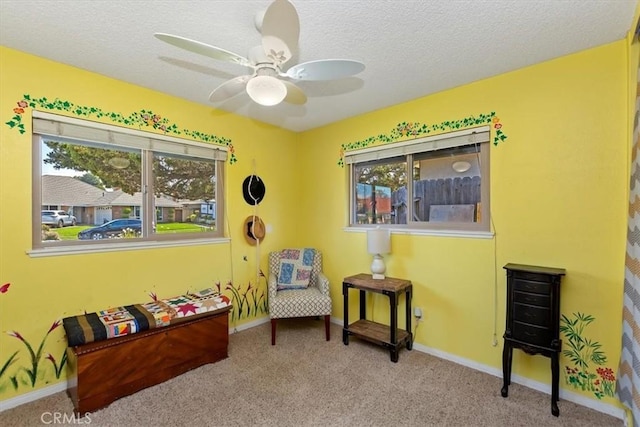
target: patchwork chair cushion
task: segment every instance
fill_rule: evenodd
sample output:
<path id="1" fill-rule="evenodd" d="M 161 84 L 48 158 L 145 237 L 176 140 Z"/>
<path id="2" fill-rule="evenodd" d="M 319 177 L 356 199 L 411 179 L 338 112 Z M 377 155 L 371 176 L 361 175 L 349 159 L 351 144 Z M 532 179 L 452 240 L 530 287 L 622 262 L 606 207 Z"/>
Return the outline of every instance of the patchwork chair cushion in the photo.
<path id="1" fill-rule="evenodd" d="M 281 251 L 277 279 L 277 290 L 298 289 L 305 289 L 309 286 L 315 254 L 315 250 L 310 248 L 302 249 L 289 249 Z"/>

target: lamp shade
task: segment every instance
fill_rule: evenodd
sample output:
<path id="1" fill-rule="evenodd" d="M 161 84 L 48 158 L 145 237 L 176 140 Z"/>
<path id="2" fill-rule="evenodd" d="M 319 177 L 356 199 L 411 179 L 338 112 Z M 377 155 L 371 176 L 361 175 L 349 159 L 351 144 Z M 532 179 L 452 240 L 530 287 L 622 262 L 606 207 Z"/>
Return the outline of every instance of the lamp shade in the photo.
<path id="1" fill-rule="evenodd" d="M 264 76 L 257 76 L 250 79 L 246 86 L 246 90 L 252 100 L 261 105 L 268 106 L 272 106 L 278 104 L 283 101 L 287 94 L 287 89 L 284 83 L 280 80 L 274 77 L 262 75 Z"/>
<path id="2" fill-rule="evenodd" d="M 367 231 L 367 243 L 368 253 L 373 254 L 385 254 L 390 253 L 391 246 L 390 241 L 390 229 L 382 229 L 378 227 Z"/>

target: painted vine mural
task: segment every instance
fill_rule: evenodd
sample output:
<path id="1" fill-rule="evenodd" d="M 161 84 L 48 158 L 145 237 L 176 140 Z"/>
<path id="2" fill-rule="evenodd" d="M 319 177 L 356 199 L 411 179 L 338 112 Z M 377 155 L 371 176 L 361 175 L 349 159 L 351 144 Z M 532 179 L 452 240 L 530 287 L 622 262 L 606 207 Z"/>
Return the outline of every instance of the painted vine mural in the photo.
<path id="1" fill-rule="evenodd" d="M 69 113 L 76 116 L 84 118 L 107 119 L 114 123 L 131 127 L 135 127 L 140 130 L 144 128 L 149 128 L 173 135 L 186 136 L 199 141 L 227 147 L 229 154 L 229 163 L 234 164 L 237 160 L 234 147 L 230 139 L 198 131 L 181 128 L 167 118 L 154 113 L 150 110 L 142 110 L 133 112 L 126 116 L 121 113 L 105 111 L 98 107 L 84 106 L 58 99 L 50 100 L 45 97 L 37 98 L 26 93 L 13 110 L 14 116 L 6 123 L 11 129 L 16 129 L 22 134 L 26 132 L 23 120 L 23 116 L 27 108 L 49 111 L 55 111 Z"/>
<path id="2" fill-rule="evenodd" d="M 493 136 L 493 144 L 495 145 L 507 139 L 507 135 L 503 132 L 501 123 L 495 112 L 491 112 L 486 114 L 481 114 L 477 116 L 472 115 L 458 120 L 449 120 L 439 123 L 431 125 L 419 122 L 402 122 L 385 134 L 381 134 L 369 137 L 365 139 L 349 143 L 342 144 L 340 149 L 339 156 L 338 165 L 344 168 L 344 152 L 361 149 L 377 144 L 385 144 L 404 140 L 413 139 L 433 133 L 435 134 L 454 131 L 476 126 L 490 124 L 492 128 Z"/>
<path id="3" fill-rule="evenodd" d="M 40 341 L 37 346 L 16 330 L 5 331 L 7 335 L 18 340 L 23 344 L 22 348 L 14 351 L 0 367 L 0 394 L 11 388 L 15 390 L 24 388 L 33 389 L 40 385 L 45 385 L 60 379 L 67 363 L 66 338 L 62 338 L 65 342 L 64 348 L 57 357 L 46 351 L 48 336 L 62 325 L 62 321 L 58 319 L 53 322 Z M 261 286 L 250 282 L 245 286 L 235 285 L 230 280 L 223 288 L 220 282 L 215 282 L 215 288 L 219 294 L 230 293 L 229 299 L 232 305 L 231 316 L 231 322 L 243 319 L 253 318 L 268 313 L 266 286 Z M 12 283 L 6 283 L 0 287 L 0 295 L 9 293 Z M 149 292 L 149 296 L 152 300 L 157 301 L 157 295 L 153 292 Z M 259 277 L 266 279 L 264 273 L 260 270 Z"/>
<path id="4" fill-rule="evenodd" d="M 592 316 L 578 312 L 569 317 L 562 315 L 561 320 L 560 331 L 566 339 L 562 344 L 562 353 L 574 366 L 565 366 L 564 376 L 566 385 L 574 389 L 593 393 L 596 398 L 601 399 L 606 396 L 615 398 L 615 390 L 616 378 L 612 369 L 604 366 L 608 361 L 600 343 L 589 338 L 584 334 L 585 328 L 596 319 Z"/>

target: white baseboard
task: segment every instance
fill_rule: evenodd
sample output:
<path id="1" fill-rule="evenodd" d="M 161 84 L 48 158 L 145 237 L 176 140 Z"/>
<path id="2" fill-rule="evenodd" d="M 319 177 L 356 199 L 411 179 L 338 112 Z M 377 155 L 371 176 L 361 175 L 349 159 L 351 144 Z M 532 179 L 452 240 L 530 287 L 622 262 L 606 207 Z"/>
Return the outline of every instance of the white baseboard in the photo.
<path id="1" fill-rule="evenodd" d="M 581 405 L 626 421 L 626 415 L 625 410 L 616 406 L 592 399 L 580 394 L 565 390 L 561 388 L 559 392 L 560 399 L 572 402 Z M 443 359 L 501 378 L 503 377 L 502 369 L 489 366 L 436 349 L 425 346 L 414 342 L 413 349 Z M 511 382 L 551 395 L 551 385 L 532 380 L 525 377 L 513 374 L 511 378 Z M 331 322 L 343 326 L 343 319 L 332 317 Z"/>
<path id="2" fill-rule="evenodd" d="M 6 400 L 0 401 L 0 412 L 31 402 L 35 401 L 53 394 L 67 390 L 67 381 L 61 381 L 61 382 L 30 392 Z"/>
<path id="3" fill-rule="evenodd" d="M 260 318 L 243 324 L 239 326 L 231 325 L 229 329 L 229 334 L 232 334 L 261 325 L 270 321 L 270 319 L 267 315 L 266 317 Z"/>
<path id="4" fill-rule="evenodd" d="M 498 377 L 502 378 L 502 370 L 432 348 L 414 342 L 413 349 L 428 354 Z M 560 398 L 595 410 L 623 420 L 627 421 L 624 409 L 577 394 L 560 388 Z M 67 389 L 67 380 L 27 393 L 0 402 L 0 412 L 40 399 Z M 519 384 L 550 395 L 552 390 L 550 385 L 517 375 L 512 375 L 511 382 Z M 269 317 L 265 317 L 237 326 L 230 327 L 229 332 L 231 334 L 255 327 L 270 321 Z M 341 318 L 332 317 L 330 322 L 343 326 L 343 322 Z"/>
<path id="5" fill-rule="evenodd" d="M 570 401 L 579 405 L 587 407 L 623 420 L 625 419 L 625 413 L 624 409 L 599 401 L 595 400 L 579 394 L 560 388 L 559 393 L 560 399 Z M 414 343 L 413 349 L 477 370 L 501 378 L 503 377 L 502 369 L 489 366 L 435 349 Z M 544 393 L 550 395 L 551 393 L 551 385 L 532 380 L 522 376 L 513 374 L 510 381 Z"/>

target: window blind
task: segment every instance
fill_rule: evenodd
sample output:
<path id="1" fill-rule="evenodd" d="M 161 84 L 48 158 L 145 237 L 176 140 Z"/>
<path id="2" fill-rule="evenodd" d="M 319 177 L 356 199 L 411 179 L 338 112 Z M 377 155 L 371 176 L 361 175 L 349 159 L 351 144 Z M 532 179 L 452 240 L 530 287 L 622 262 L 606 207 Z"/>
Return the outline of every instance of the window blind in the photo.
<path id="1" fill-rule="evenodd" d="M 162 135 L 83 120 L 38 111 L 34 111 L 32 121 L 33 133 L 49 137 L 54 140 L 63 141 L 92 142 L 132 149 L 149 150 L 159 153 L 171 154 L 190 157 L 224 161 L 227 159 L 227 150 L 223 147 Z"/>
<path id="2" fill-rule="evenodd" d="M 483 127 L 470 129 L 432 136 L 409 141 L 368 148 L 345 153 L 345 164 L 351 164 L 384 159 L 418 153 L 479 143 L 487 143 L 490 139 L 490 134 L 488 125 Z"/>

